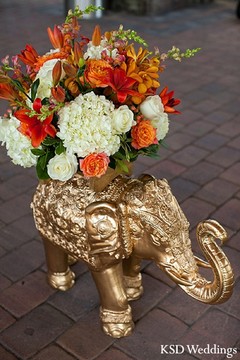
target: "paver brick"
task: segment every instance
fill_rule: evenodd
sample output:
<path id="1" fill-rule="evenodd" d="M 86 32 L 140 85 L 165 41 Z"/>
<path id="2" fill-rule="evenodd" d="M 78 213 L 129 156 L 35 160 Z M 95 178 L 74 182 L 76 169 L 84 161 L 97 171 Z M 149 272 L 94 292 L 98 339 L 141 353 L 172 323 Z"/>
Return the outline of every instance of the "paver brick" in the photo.
<path id="1" fill-rule="evenodd" d="M 3 247 L 7 250 L 12 250 L 35 238 L 38 234 L 34 223 L 32 214 L 28 214 L 30 215 L 26 215 L 10 224 L 6 225 L 1 229 L 0 236 L 0 242 Z"/>
<path id="2" fill-rule="evenodd" d="M 170 184 L 172 192 L 176 198 L 179 203 L 180 203 L 185 200 L 189 197 L 196 193 L 199 188 L 199 187 L 197 184 L 190 181 L 189 180 L 179 177 L 170 181 Z"/>
<path id="3" fill-rule="evenodd" d="M 4 329 L 8 327 L 15 322 L 15 320 L 13 316 L 6 311 L 1 307 L 0 308 L 0 332 Z"/>
<path id="4" fill-rule="evenodd" d="M 48 284 L 46 280 L 46 274 L 39 271 L 37 271 L 25 277 L 24 280 L 21 280 L 4 290 L 0 294 L 0 304 L 6 309 L 13 315 L 18 318 L 22 317 L 24 315 L 29 312 L 34 308 L 45 301 L 54 291 Z"/>
<path id="5" fill-rule="evenodd" d="M 172 135 L 168 136 L 167 141 L 168 146 L 169 148 L 175 151 L 180 149 L 191 143 L 196 139 L 195 137 L 185 133 L 177 132 Z"/>
<path id="6" fill-rule="evenodd" d="M 198 223 L 204 219 L 210 218 L 209 217 L 209 215 L 212 214 L 215 209 L 216 208 L 212 205 L 196 198 L 192 197 L 184 201 L 181 205 L 181 207 L 187 218 L 190 223 L 191 228 L 192 228 L 198 224 Z"/>
<path id="7" fill-rule="evenodd" d="M 225 122 L 227 123 L 233 118 L 233 114 L 230 113 L 223 110 L 224 109 L 221 109 L 217 110 L 205 115 L 205 121 L 211 122 L 217 125 L 225 124 Z M 225 91 L 223 94 L 223 98 L 227 101 L 229 101 L 229 98 L 227 98 L 227 95 Z M 219 132 L 223 134 L 223 136 L 228 135 L 223 131 L 221 131 Z M 228 96 L 230 97 L 231 96 L 233 95 Z M 218 96 L 219 98 L 219 93 Z"/>
<path id="8" fill-rule="evenodd" d="M 74 356 L 78 359 L 85 360 L 89 360 L 98 356 L 111 346 L 114 342 L 114 339 L 104 334 L 100 326 L 99 313 L 99 309 L 94 309 L 89 313 L 85 316 L 79 319 L 77 323 L 76 323 L 57 339 L 57 344 Z"/>
<path id="9" fill-rule="evenodd" d="M 183 334 L 187 331 L 188 327 L 184 323 L 172 316 L 163 311 L 156 309 L 154 309 L 146 315 L 143 319 L 139 320 L 136 325 L 134 333 L 131 337 L 122 339 L 115 343 L 115 346 L 122 351 L 126 351 L 129 355 L 134 357 L 139 360 L 159 360 L 161 357 L 161 345 L 167 345 L 175 343 L 178 339 Z"/>
<path id="10" fill-rule="evenodd" d="M 13 177 L 2 183 L 0 183 L 0 189 L 1 199 L 6 200 L 8 200 L 17 196 L 27 191 L 32 188 L 36 187 L 37 183 L 36 179 L 33 178 L 24 174 L 20 174 Z"/>
<path id="11" fill-rule="evenodd" d="M 239 161 L 240 157 L 240 150 L 225 146 L 220 148 L 207 157 L 206 158 L 207 161 L 214 163 L 227 168 L 228 167 Z"/>
<path id="12" fill-rule="evenodd" d="M 205 148 L 206 150 L 210 150 L 212 151 L 217 149 L 226 143 L 229 139 L 224 136 L 220 134 L 216 134 L 215 132 L 210 132 L 200 138 L 196 141 L 195 140 L 195 145 Z"/>
<path id="13" fill-rule="evenodd" d="M 193 166 L 180 175 L 181 176 L 194 182 L 198 184 L 203 185 L 216 177 L 223 172 L 223 168 L 217 165 L 204 161 L 204 160 Z"/>
<path id="14" fill-rule="evenodd" d="M 3 347 L 0 344 L 0 359 L 5 360 L 18 360 L 17 357 L 8 351 Z"/>
<path id="15" fill-rule="evenodd" d="M 82 317 L 83 315 L 89 313 L 93 309 L 99 306 L 99 297 L 93 280 L 90 273 L 88 272 L 81 276 L 76 280 L 75 284 L 71 289 L 66 292 L 62 292 L 60 291 L 56 293 L 50 298 L 48 302 L 62 312 L 75 321 Z"/>
<path id="16" fill-rule="evenodd" d="M 235 285 L 233 294 L 231 298 L 226 303 L 220 304 L 217 307 L 222 311 L 240 320 L 239 301 L 239 295 L 240 285 L 240 281 L 239 278 Z"/>
<path id="17" fill-rule="evenodd" d="M 239 149 L 240 149 L 240 136 L 238 136 L 234 139 L 231 139 L 231 140 L 228 145 L 234 148 Z"/>
<path id="18" fill-rule="evenodd" d="M 31 213 L 30 204 L 31 200 L 31 196 L 27 194 L 22 194 L 20 195 L 15 197 L 1 204 L 0 205 L 0 218 L 4 223 L 8 224 L 26 215 L 27 214 Z"/>
<path id="19" fill-rule="evenodd" d="M 174 153 L 170 158 L 172 160 L 181 164 L 189 167 L 194 165 L 201 160 L 205 158 L 206 158 L 209 153 L 205 150 L 194 146 L 192 145 L 190 145 L 179 151 Z"/>
<path id="20" fill-rule="evenodd" d="M 169 180 L 179 175 L 183 172 L 184 172 L 186 168 L 183 166 L 170 160 L 166 159 L 165 161 L 164 159 L 161 163 L 154 166 L 149 169 L 148 172 L 152 175 L 158 178 L 165 178 Z"/>
<path id="21" fill-rule="evenodd" d="M 204 135 L 209 133 L 212 129 L 216 126 L 211 123 L 202 120 L 200 121 L 196 121 L 191 124 L 190 124 L 184 128 L 184 132 L 186 132 L 186 133 L 194 136 L 199 138 L 200 137 L 204 136 Z"/>
<path id="22" fill-rule="evenodd" d="M 76 359 L 76 358 L 72 356 L 58 346 L 52 345 L 50 345 L 45 348 L 32 358 L 31 360 L 72 360 Z"/>
<path id="23" fill-rule="evenodd" d="M 228 347 L 233 347 L 239 338 L 240 320 L 225 313 L 213 306 L 191 327 L 191 331 L 188 331 L 181 339 L 181 343 L 194 344 L 194 341 L 199 340 L 199 345 L 205 346 L 208 344 L 216 344 L 216 338 L 217 340 L 217 344 L 221 347 L 230 348 Z M 203 359 L 206 359 L 210 357 L 205 356 Z M 221 359 L 224 357 L 218 357 Z"/>
<path id="24" fill-rule="evenodd" d="M 0 275 L 0 289 L 1 291 L 11 285 L 11 281 L 6 278 L 6 277 L 1 274 Z"/>
<path id="25" fill-rule="evenodd" d="M 220 205 L 227 201 L 229 199 L 238 191 L 239 191 L 239 186 L 229 182 L 222 179 L 217 178 L 208 183 L 195 193 L 195 196 L 201 199 L 211 203 L 214 205 Z"/>
<path id="26" fill-rule="evenodd" d="M 22 278 L 42 265 L 45 260 L 44 252 L 42 244 L 37 241 L 31 241 L 0 258 L 0 266 L 2 274 L 11 280 L 16 281 Z"/>
<path id="27" fill-rule="evenodd" d="M 35 309 L 22 318 L 17 322 L 8 328 L 0 334 L 0 343 L 9 349 L 18 357 L 24 360 L 36 354 L 40 350 L 52 342 L 67 329 L 71 326 L 72 322 L 71 320 L 52 307 L 44 304 Z"/>
<path id="28" fill-rule="evenodd" d="M 111 349 L 107 350 L 98 357 L 97 356 L 96 360 L 129 360 L 133 360 L 133 357 L 130 357 L 126 354 L 119 350 L 114 348 L 109 348 Z"/>
<path id="29" fill-rule="evenodd" d="M 238 162 L 236 163 L 227 169 L 223 172 L 221 174 L 221 178 L 225 179 L 234 183 L 238 185 L 239 185 L 240 181 L 239 182 L 240 176 L 240 162 Z"/>
<path id="30" fill-rule="evenodd" d="M 221 223 L 236 231 L 240 229 L 239 215 L 240 211 L 240 199 L 231 198 L 227 203 L 220 207 L 217 211 L 213 213 L 214 218 Z"/>
<path id="31" fill-rule="evenodd" d="M 194 323 L 207 311 L 209 306 L 205 304 L 199 302 L 189 296 L 181 289 L 177 287 L 166 297 L 159 303 L 158 308 L 163 309 L 161 310 L 167 312 L 174 316 L 188 325 L 192 325 Z"/>
<path id="32" fill-rule="evenodd" d="M 172 289 L 165 284 L 157 280 L 152 278 L 146 274 L 142 274 L 142 281 L 144 292 L 142 296 L 139 300 L 132 302 L 131 303 L 133 318 L 134 322 L 135 322 L 144 316 L 152 309 L 164 298 L 170 293 Z M 160 268 L 159 271 L 161 271 Z"/>

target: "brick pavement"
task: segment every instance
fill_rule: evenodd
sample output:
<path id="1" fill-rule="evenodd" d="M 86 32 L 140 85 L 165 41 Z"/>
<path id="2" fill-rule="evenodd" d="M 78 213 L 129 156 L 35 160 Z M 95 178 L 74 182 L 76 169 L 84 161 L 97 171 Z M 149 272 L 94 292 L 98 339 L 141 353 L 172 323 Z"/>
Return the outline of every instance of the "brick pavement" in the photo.
<path id="1" fill-rule="evenodd" d="M 160 344 L 198 344 L 202 346 L 217 344 L 221 347 L 240 347 L 240 242 L 239 238 L 240 224 L 240 113 L 239 93 L 240 24 L 235 15 L 236 1 L 229 0 L 200 5 L 154 18 L 128 16 L 127 14 L 106 14 L 98 21 L 103 29 L 114 28 L 119 22 L 138 31 L 152 46 L 157 44 L 166 51 L 172 44 L 182 47 L 201 47 L 202 51 L 194 58 L 179 64 L 168 64 L 169 69 L 162 76 L 162 87 L 166 83 L 182 100 L 180 116 L 172 117 L 171 130 L 167 140 L 167 147 L 162 149 L 160 161 L 143 158 L 138 160 L 134 173 L 148 172 L 160 178 L 166 177 L 190 222 L 194 252 L 200 253 L 195 241 L 195 225 L 202 219 L 211 217 L 221 222 L 228 231 L 230 239 L 224 248 L 235 270 L 236 284 L 234 294 L 227 303 L 217 306 L 208 306 L 197 302 L 187 296 L 150 262 L 144 262 L 142 268 L 145 292 L 141 300 L 132 303 L 133 314 L 136 325 L 134 334 L 127 339 L 114 340 L 101 332 L 98 319 L 98 296 L 89 272 L 83 262 L 73 266 L 77 276 L 76 287 L 65 293 L 56 292 L 46 284 L 44 255 L 41 241 L 35 230 L 29 205 L 37 181 L 33 170 L 25 170 L 10 163 L 3 148 L 0 149 L 0 353 L 0 360 L 72 360 L 76 359 L 119 360 L 145 360 L 172 359 L 173 355 L 160 355 Z M 63 8 L 57 0 L 48 0 L 21 2 L 14 0 L 0 1 L 0 57 L 18 52 L 28 43 L 36 44 L 40 53 L 49 49 L 46 27 L 63 22 Z M 214 360 L 223 359 L 226 355 L 191 355 L 187 352 L 173 359 L 205 359 Z M 89 34 L 97 20 L 83 20 L 83 33 Z M 0 104 L 1 114 L 6 110 L 3 100 Z M 233 359 L 240 359 L 238 353 Z"/>

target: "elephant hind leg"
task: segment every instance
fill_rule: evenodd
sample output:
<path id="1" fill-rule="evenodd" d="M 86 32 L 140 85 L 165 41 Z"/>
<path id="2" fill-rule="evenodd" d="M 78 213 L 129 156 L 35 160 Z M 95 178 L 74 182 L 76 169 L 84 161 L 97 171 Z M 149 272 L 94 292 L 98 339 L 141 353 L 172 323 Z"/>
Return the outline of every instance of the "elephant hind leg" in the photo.
<path id="1" fill-rule="evenodd" d="M 142 277 L 140 273 L 138 275 L 134 276 L 127 276 L 125 275 L 123 279 L 124 279 L 124 283 L 128 300 L 131 301 L 139 299 L 142 295 L 143 294 Z"/>
<path id="2" fill-rule="evenodd" d="M 52 287 L 62 291 L 65 291 L 71 288 L 74 284 L 75 275 L 70 269 L 68 265 L 69 264 L 68 255 L 64 250 L 57 246 L 51 243 L 50 241 L 43 238 L 43 240 L 45 251 L 46 259 L 48 270 L 48 282 Z"/>
<path id="3" fill-rule="evenodd" d="M 124 285 L 125 287 L 128 300 L 131 301 L 139 299 L 143 293 L 142 278 L 140 271 L 140 269 L 141 259 L 133 256 L 132 256 L 123 261 L 123 273 Z"/>

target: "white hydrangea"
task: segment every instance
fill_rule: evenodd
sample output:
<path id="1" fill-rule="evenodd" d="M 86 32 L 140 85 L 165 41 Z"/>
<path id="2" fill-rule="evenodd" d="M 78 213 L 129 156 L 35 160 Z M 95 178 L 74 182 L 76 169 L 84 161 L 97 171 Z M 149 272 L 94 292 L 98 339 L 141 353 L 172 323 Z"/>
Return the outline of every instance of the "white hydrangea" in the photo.
<path id="1" fill-rule="evenodd" d="M 109 56 L 114 59 L 116 58 L 118 54 L 118 50 L 117 49 L 109 50 L 107 40 L 103 39 L 98 46 L 93 45 L 91 40 L 89 43 L 88 43 L 86 52 L 84 54 L 84 59 L 101 59 L 102 57 L 102 52 L 105 51 L 107 56 Z"/>
<path id="2" fill-rule="evenodd" d="M 12 115 L 9 119 L 0 117 L 0 141 L 3 143 L 1 144 L 6 146 L 8 156 L 12 159 L 12 161 L 15 165 L 19 165 L 25 168 L 31 167 L 32 166 L 36 166 L 37 160 L 37 156 L 33 155 L 31 151 L 32 147 L 31 142 L 26 136 L 20 133 L 17 129 L 20 125 L 20 121 L 13 116 Z"/>
<path id="3" fill-rule="evenodd" d="M 114 110 L 114 104 L 108 100 L 103 95 L 99 96 L 94 94 L 94 92 L 89 92 L 89 93 L 82 95 L 81 94 L 59 111 L 59 131 L 56 135 L 63 140 L 64 145 L 69 153 L 75 153 L 82 158 L 92 153 L 105 153 L 109 156 L 117 152 L 120 146 L 120 139 L 114 128 L 112 118 Z"/>

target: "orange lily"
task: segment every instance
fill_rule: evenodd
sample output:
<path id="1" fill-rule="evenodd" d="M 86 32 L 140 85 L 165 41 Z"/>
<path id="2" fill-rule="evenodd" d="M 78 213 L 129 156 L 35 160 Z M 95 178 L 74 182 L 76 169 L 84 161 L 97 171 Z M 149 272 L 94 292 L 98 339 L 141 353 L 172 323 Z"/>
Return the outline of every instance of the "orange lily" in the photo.
<path id="1" fill-rule="evenodd" d="M 61 31 L 58 26 L 55 25 L 53 30 L 53 32 L 49 26 L 47 30 L 49 38 L 51 43 L 55 49 L 61 49 L 63 47 L 64 43 L 64 37 Z"/>
<path id="2" fill-rule="evenodd" d="M 159 95 L 160 96 L 164 107 L 164 111 L 167 113 L 171 113 L 180 114 L 180 112 L 174 109 L 174 106 L 176 106 L 181 103 L 180 99 L 175 99 L 173 98 L 174 94 L 174 91 L 166 92 L 168 91 L 168 87 L 165 87 L 161 92 Z"/>
<path id="3" fill-rule="evenodd" d="M 21 132 L 25 135 L 31 138 L 31 143 L 33 147 L 38 147 L 41 143 L 46 137 L 48 135 L 54 138 L 57 132 L 55 128 L 51 123 L 53 118 L 53 114 L 48 116 L 42 121 L 40 120 L 38 114 L 41 114 L 42 103 L 40 98 L 36 98 L 33 103 L 33 109 L 37 114 L 33 116 L 30 116 L 31 110 L 27 109 L 21 109 L 16 111 L 14 115 L 22 124 L 20 125 L 19 130 Z"/>
<path id="4" fill-rule="evenodd" d="M 37 52 L 32 46 L 27 44 L 25 49 L 21 51 L 21 54 L 18 54 L 18 58 L 24 63 L 27 65 L 28 65 L 33 68 L 39 56 Z"/>
<path id="5" fill-rule="evenodd" d="M 10 101 L 13 105 L 15 102 L 15 100 L 20 99 L 20 97 L 18 93 L 10 84 L 4 83 L 0 83 L 0 98 L 6 100 Z"/>
<path id="6" fill-rule="evenodd" d="M 136 82 L 136 80 L 132 78 L 127 76 L 124 70 L 120 68 L 115 68 L 113 69 L 108 69 L 108 76 L 105 81 L 106 84 L 111 87 L 116 94 L 117 98 L 120 103 L 124 103 L 125 102 L 128 95 L 136 96 L 140 96 L 138 92 L 132 89 L 132 87 Z"/>

